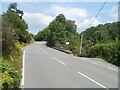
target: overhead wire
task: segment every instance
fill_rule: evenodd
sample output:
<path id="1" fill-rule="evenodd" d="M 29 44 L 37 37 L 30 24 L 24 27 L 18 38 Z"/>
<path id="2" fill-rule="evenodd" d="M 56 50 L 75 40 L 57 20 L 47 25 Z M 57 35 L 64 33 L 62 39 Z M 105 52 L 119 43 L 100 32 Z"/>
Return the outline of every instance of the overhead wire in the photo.
<path id="1" fill-rule="evenodd" d="M 100 9 L 94 18 L 85 30 L 89 28 L 98 16 L 105 5 L 107 1 L 108 0 L 105 0 L 105 1 Z M 81 53 L 82 49 L 82 45 L 83 35 L 83 33 L 81 37 L 80 49 L 79 53 Z"/>
<path id="2" fill-rule="evenodd" d="M 87 27 L 85 30 L 89 28 L 98 16 L 105 5 L 107 1 L 107 0 L 103 3 L 103 5 L 102 6 L 94 18 L 91 22 Z"/>

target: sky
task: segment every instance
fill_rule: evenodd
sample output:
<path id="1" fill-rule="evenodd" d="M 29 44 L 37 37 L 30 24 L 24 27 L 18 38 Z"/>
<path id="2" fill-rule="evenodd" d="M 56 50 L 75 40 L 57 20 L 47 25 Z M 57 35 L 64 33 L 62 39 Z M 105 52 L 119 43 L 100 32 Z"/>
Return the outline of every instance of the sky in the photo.
<path id="1" fill-rule="evenodd" d="M 98 12 L 99 10 L 102 6 L 104 2 L 17 2 L 18 6 L 18 9 L 22 10 L 24 13 L 23 19 L 26 21 L 29 27 L 29 32 L 34 33 L 32 34 L 37 34 L 38 31 L 40 31 L 49 25 L 50 22 L 59 14 L 64 14 L 67 20 L 75 20 L 75 21 L 77 25 L 77 32 L 79 32 L 79 33 L 85 30 L 94 18 Z M 107 2 L 97 18 L 95 20 L 91 26 L 96 26 L 100 24 L 110 23 L 113 22 L 118 21 L 118 2 Z M 6 11 L 8 7 L 11 2 L 3 2 L 2 5 L 2 12 L 6 12 Z"/>

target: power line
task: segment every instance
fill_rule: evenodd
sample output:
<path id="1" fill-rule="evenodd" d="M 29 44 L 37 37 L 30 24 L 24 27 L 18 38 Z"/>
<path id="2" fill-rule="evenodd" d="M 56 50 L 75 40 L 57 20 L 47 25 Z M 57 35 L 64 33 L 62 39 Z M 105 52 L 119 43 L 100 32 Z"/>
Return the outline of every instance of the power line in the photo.
<path id="1" fill-rule="evenodd" d="M 105 5 L 107 1 L 108 0 L 106 0 L 98 12 L 95 17 L 92 21 L 88 26 L 86 29 L 89 28 L 98 16 L 101 11 Z"/>
<path id="2" fill-rule="evenodd" d="M 107 1 L 107 0 L 103 3 L 103 4 L 99 11 L 98 12 L 95 17 L 88 26 L 85 30 L 89 28 L 98 16 L 101 11 L 105 5 Z M 81 55 L 82 47 L 83 35 L 83 33 L 81 37 L 80 50 L 79 52 Z"/>

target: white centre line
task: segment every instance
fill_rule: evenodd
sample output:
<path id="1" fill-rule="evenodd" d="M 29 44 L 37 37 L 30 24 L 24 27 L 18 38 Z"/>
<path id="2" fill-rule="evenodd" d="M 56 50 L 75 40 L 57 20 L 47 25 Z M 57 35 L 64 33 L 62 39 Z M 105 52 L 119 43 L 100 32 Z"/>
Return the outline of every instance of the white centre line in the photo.
<path id="1" fill-rule="evenodd" d="M 23 64 L 22 71 L 22 77 L 21 84 L 21 88 L 24 88 L 24 79 L 25 67 L 25 53 L 27 52 L 23 51 L 23 62 L 22 66 Z"/>
<path id="2" fill-rule="evenodd" d="M 109 69 L 113 70 L 114 71 L 119 71 L 110 67 L 106 67 Z"/>
<path id="3" fill-rule="evenodd" d="M 103 88 L 105 88 L 108 90 L 110 89 L 107 89 L 108 88 L 103 85 L 92 79 L 84 74 L 80 72 L 76 72 L 79 74 L 85 77 L 91 81 L 95 83 Z"/>
<path id="4" fill-rule="evenodd" d="M 65 63 L 54 57 L 53 58 L 64 65 L 67 65 Z"/>

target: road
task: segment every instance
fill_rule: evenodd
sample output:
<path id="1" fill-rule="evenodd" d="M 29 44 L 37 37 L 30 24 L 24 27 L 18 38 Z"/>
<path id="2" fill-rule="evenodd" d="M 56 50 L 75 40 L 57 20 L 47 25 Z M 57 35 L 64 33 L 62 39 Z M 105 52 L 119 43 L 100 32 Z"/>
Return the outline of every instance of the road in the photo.
<path id="1" fill-rule="evenodd" d="M 51 48 L 47 47 L 44 42 L 36 42 L 24 48 L 24 53 L 23 57 L 24 65 L 24 73 L 23 71 L 24 79 L 24 88 L 118 88 L 118 69 L 117 67 L 106 62 L 102 60 L 93 58 L 89 58 L 77 57 L 61 52 Z"/>

